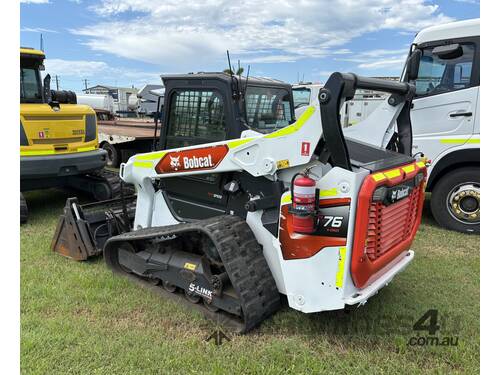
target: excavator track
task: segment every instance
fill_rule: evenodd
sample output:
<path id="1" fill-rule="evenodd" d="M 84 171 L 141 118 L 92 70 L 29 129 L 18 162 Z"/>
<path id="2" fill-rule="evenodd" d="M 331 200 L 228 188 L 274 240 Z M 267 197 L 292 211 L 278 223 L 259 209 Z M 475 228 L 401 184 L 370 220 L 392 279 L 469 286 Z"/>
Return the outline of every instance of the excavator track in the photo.
<path id="1" fill-rule="evenodd" d="M 130 195 L 135 193 L 134 187 L 129 184 L 123 184 L 117 172 L 104 169 L 100 169 L 83 175 L 72 176 L 66 180 L 66 185 L 80 191 L 84 191 L 92 195 L 96 201 L 100 201 L 107 200 L 119 197 L 121 194 L 122 185 L 124 191 L 124 195 Z"/>
<path id="2" fill-rule="evenodd" d="M 159 292 L 163 296 L 185 301 L 190 307 L 194 307 L 216 323 L 241 333 L 251 330 L 280 308 L 279 293 L 260 246 L 246 222 L 239 217 L 226 215 L 189 223 L 168 226 L 140 229 L 109 238 L 104 247 L 104 257 L 107 264 L 114 272 L 130 277 L 142 284 Z M 168 279 L 167 275 L 175 275 L 174 259 L 178 259 L 185 269 L 179 269 L 179 274 L 190 279 L 189 290 L 194 289 L 193 285 L 201 283 L 204 275 L 186 270 L 199 260 L 199 269 L 216 269 L 223 274 L 228 276 L 223 292 L 201 288 L 203 294 L 193 294 L 181 286 L 182 280 Z M 173 250 L 159 251 L 155 249 L 168 247 L 170 242 L 174 244 L 182 242 L 184 251 Z M 199 235 L 210 240 L 208 247 L 201 250 L 198 244 L 193 242 Z M 212 293 L 215 299 L 204 298 Z M 164 264 L 160 259 L 170 259 Z M 191 252 L 185 252 L 186 248 L 191 248 Z M 212 252 L 215 246 L 217 253 Z"/>
<path id="3" fill-rule="evenodd" d="M 96 171 L 88 175 L 89 177 L 97 182 L 104 182 L 108 187 L 108 196 L 104 196 L 99 200 L 112 199 L 120 196 L 122 182 L 118 174 L 118 173 L 109 170 L 104 169 Z M 134 192 L 133 186 L 124 183 L 125 195 L 133 194 Z"/>

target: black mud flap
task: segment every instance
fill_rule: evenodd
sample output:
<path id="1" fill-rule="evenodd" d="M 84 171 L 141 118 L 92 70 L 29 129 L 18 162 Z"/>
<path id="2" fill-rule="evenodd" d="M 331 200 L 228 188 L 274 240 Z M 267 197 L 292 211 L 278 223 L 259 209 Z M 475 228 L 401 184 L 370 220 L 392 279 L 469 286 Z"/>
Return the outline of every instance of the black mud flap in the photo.
<path id="1" fill-rule="evenodd" d="M 80 205 L 77 198 L 68 198 L 52 239 L 51 248 L 54 252 L 74 260 L 82 261 L 102 254 L 103 245 L 109 237 L 128 231 L 135 215 L 135 196 L 129 196 L 124 198 L 120 198 L 84 205 Z"/>

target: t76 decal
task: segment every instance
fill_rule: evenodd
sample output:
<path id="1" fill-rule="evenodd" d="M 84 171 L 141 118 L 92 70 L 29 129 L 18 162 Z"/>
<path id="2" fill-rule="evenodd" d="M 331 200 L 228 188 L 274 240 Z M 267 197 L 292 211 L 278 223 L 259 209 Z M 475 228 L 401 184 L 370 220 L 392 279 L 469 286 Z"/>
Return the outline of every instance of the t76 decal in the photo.
<path id="1" fill-rule="evenodd" d="M 206 170 L 215 169 L 224 158 L 228 151 L 227 145 L 219 145 L 217 146 L 205 147 L 186 150 L 175 152 L 167 152 L 156 166 L 155 169 L 158 174 L 182 172 L 200 170 Z"/>

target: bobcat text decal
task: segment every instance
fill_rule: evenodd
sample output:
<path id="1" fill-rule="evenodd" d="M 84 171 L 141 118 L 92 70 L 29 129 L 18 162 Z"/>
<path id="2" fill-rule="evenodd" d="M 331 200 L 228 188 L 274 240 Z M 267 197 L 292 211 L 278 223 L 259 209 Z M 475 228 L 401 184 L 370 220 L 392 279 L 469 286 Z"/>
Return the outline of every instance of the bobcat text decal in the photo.
<path id="1" fill-rule="evenodd" d="M 219 145 L 217 146 L 205 147 L 173 152 L 167 152 L 157 165 L 155 169 L 158 174 L 182 172 L 202 170 L 207 170 L 216 168 L 226 155 L 228 151 L 227 145 Z"/>

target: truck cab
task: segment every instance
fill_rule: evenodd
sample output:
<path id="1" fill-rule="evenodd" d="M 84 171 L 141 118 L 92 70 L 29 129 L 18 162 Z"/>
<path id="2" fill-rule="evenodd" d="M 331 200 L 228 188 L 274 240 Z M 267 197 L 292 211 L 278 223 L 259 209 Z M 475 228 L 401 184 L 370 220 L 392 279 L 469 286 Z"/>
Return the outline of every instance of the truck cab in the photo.
<path id="1" fill-rule="evenodd" d="M 413 153 L 422 152 L 431 161 L 427 187 L 427 191 L 432 192 L 431 201 L 431 210 L 438 223 L 445 227 L 463 232 L 480 232 L 480 111 L 480 19 L 474 19 L 430 27 L 418 32 L 412 46 L 412 51 L 421 50 L 418 77 L 412 81 L 416 87 L 416 92 L 411 113 L 413 128 Z"/>

